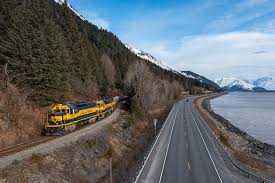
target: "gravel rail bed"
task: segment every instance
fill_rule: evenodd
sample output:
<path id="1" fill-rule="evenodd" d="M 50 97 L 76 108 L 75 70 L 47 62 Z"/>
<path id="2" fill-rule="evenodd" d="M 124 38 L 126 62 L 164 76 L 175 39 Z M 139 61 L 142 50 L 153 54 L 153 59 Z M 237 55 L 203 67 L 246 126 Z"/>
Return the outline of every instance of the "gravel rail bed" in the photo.
<path id="1" fill-rule="evenodd" d="M 58 149 L 72 144 L 78 141 L 87 135 L 95 134 L 109 124 L 117 120 L 119 116 L 121 111 L 120 109 L 116 109 L 111 115 L 100 121 L 94 124 L 90 125 L 86 127 L 69 134 L 60 137 L 53 140 L 30 148 L 16 153 L 11 155 L 10 155 L 0 158 L 0 169 L 2 169 L 11 164 L 15 161 L 20 161 L 29 158 L 34 154 L 48 154 Z"/>

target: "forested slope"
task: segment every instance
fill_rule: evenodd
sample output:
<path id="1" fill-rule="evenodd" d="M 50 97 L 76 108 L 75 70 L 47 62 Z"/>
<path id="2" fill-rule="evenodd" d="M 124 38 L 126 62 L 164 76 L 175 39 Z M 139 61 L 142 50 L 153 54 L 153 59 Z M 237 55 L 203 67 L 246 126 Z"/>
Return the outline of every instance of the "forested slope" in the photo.
<path id="1" fill-rule="evenodd" d="M 43 123 L 43 117 L 49 105 L 59 102 L 91 100 L 97 99 L 99 96 L 126 95 L 130 96 L 132 103 L 132 111 L 142 114 L 153 105 L 162 104 L 177 97 L 184 91 L 189 91 L 194 94 L 203 92 L 204 89 L 215 89 L 210 86 L 201 84 L 178 74 L 164 70 L 155 65 L 139 59 L 127 49 L 121 41 L 112 33 L 98 28 L 77 16 L 66 4 L 60 5 L 51 0 L 0 0 L 0 64 L 1 68 L 0 77 L 1 86 L 0 95 L 0 133 L 0 145 L 6 145 L 5 137 L 8 132 L 16 139 L 26 140 L 33 136 L 38 135 Z M 10 140 L 10 144 L 17 140 Z"/>

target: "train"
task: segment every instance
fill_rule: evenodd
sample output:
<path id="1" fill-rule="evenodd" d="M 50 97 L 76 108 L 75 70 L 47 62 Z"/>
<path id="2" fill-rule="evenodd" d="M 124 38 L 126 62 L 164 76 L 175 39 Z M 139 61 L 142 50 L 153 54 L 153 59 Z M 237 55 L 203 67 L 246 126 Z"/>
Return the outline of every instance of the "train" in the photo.
<path id="1" fill-rule="evenodd" d="M 91 102 L 68 103 L 64 104 L 58 104 L 54 105 L 48 114 L 44 124 L 43 134 L 47 136 L 54 135 L 62 135 L 68 132 L 74 131 L 78 126 L 82 126 L 86 124 L 93 123 L 101 119 L 110 114 L 115 110 L 118 103 L 119 97 L 114 97 L 112 98 L 108 98 Z"/>

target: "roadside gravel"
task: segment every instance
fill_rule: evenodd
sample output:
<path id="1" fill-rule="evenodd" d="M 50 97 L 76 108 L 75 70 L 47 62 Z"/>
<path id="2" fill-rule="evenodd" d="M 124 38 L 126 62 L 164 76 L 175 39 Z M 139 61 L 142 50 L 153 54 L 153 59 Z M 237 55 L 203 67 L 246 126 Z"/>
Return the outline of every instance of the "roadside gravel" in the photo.
<path id="1" fill-rule="evenodd" d="M 231 158 L 235 164 L 249 172 L 253 172 L 257 174 L 261 175 L 269 179 L 274 180 L 274 158 L 275 158 L 273 149 L 270 145 L 262 143 L 255 139 L 251 137 L 246 133 L 242 131 L 233 125 L 228 121 L 221 116 L 217 114 L 211 109 L 209 101 L 214 98 L 221 95 L 209 95 L 205 96 L 198 97 L 195 103 L 194 102 L 195 106 L 206 121 L 208 125 L 212 130 L 217 138 L 224 147 Z"/>

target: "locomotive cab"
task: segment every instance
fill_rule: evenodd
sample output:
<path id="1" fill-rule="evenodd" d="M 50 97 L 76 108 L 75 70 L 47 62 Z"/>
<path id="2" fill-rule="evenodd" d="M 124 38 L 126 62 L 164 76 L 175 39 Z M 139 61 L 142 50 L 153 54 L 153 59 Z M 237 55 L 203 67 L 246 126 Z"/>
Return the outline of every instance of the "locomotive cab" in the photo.
<path id="1" fill-rule="evenodd" d="M 62 124 L 64 120 L 64 117 L 68 114 L 70 114 L 70 108 L 66 105 L 58 104 L 53 107 L 51 111 L 48 115 L 48 120 L 47 118 L 49 125 L 52 124 Z"/>

